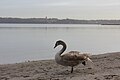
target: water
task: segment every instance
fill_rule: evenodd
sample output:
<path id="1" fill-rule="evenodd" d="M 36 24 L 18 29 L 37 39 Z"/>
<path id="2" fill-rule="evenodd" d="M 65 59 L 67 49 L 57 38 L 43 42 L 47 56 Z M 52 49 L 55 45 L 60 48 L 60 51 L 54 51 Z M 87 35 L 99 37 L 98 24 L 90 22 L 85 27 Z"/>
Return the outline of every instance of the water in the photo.
<path id="1" fill-rule="evenodd" d="M 35 60 L 54 59 L 54 55 L 60 50 L 61 46 L 55 49 L 53 49 L 55 42 L 60 39 L 65 41 L 68 47 L 67 48 L 66 52 L 72 50 L 77 50 L 83 52 L 88 52 L 92 54 L 100 54 L 110 52 L 119 52 L 120 50 L 120 26 L 118 25 L 87 25 L 69 24 L 0 24 L 0 64 L 16 63 L 31 60 L 29 61 Z"/>

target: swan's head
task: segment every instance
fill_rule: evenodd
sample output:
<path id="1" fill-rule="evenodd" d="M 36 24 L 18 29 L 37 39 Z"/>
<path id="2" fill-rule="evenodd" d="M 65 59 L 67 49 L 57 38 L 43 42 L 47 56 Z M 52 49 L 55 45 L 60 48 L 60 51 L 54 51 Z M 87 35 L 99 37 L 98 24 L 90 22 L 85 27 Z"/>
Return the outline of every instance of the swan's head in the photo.
<path id="1" fill-rule="evenodd" d="M 55 48 L 59 45 L 65 45 L 65 43 L 61 40 L 57 40 L 59 41 L 56 41 L 54 48 Z"/>

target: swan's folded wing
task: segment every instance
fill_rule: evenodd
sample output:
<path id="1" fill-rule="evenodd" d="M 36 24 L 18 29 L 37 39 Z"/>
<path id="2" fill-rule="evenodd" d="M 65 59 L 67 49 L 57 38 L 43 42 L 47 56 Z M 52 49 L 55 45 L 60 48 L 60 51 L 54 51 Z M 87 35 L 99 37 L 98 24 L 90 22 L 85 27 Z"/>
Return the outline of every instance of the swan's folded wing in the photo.
<path id="1" fill-rule="evenodd" d="M 83 57 L 82 59 L 79 53 L 81 52 L 75 51 L 69 51 L 71 52 L 61 55 L 62 59 L 70 61 L 81 60 L 83 60 Z"/>

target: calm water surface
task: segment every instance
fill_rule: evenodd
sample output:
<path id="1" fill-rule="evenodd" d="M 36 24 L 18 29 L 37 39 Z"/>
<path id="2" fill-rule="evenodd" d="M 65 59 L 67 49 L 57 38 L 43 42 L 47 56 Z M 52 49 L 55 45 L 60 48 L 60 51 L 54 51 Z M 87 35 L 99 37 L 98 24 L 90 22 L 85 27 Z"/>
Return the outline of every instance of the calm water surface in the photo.
<path id="1" fill-rule="evenodd" d="M 55 54 L 61 49 L 61 46 L 55 49 L 53 49 L 56 40 L 64 40 L 68 46 L 66 52 L 72 50 L 77 50 L 83 52 L 88 52 L 92 54 L 100 54 L 110 52 L 119 52 L 120 50 L 120 25 L 85 25 L 67 24 L 0 24 L 0 64 L 14 63 L 18 62 L 22 62 L 30 60 L 38 60 L 49 59 L 53 59 Z"/>

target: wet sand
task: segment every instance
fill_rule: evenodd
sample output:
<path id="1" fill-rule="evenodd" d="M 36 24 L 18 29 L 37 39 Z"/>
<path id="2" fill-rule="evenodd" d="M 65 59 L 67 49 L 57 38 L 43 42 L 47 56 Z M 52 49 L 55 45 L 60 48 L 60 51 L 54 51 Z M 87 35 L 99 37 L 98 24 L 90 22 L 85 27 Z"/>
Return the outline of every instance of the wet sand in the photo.
<path id="1" fill-rule="evenodd" d="M 93 62 L 93 64 L 89 62 L 88 61 L 86 66 L 85 66 L 81 64 L 75 67 L 73 73 L 70 73 L 70 67 L 66 67 L 56 64 L 54 60 L 47 60 L 33 61 L 25 62 L 21 63 L 11 64 L 0 65 L 0 80 L 120 80 L 120 52 L 115 52 L 117 53 L 109 53 L 97 55 L 92 55 L 91 58 Z"/>

